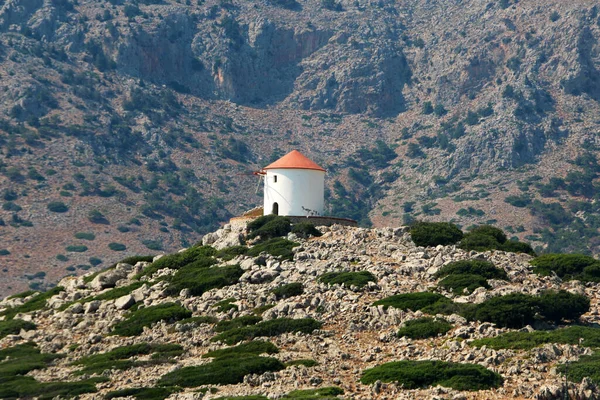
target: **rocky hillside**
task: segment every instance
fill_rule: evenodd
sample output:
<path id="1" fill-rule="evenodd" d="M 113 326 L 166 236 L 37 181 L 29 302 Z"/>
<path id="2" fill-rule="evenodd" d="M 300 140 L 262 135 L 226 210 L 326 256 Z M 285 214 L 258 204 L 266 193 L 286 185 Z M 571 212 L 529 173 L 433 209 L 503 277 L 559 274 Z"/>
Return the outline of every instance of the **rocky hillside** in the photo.
<path id="1" fill-rule="evenodd" d="M 187 247 L 231 217 L 260 203 L 255 179 L 245 174 L 296 148 L 328 169 L 327 203 L 331 214 L 357 219 L 364 226 L 402 225 L 416 219 L 452 219 L 464 226 L 485 222 L 495 224 L 517 237 L 531 241 L 541 251 L 575 251 L 598 254 L 597 161 L 600 88 L 600 15 L 592 0 L 564 1 L 505 0 L 494 2 L 327 0 L 185 0 L 94 1 L 0 0 L 0 177 L 1 293 L 48 287 L 66 273 L 80 274 L 91 268 L 107 266 L 125 256 Z"/>
<path id="2" fill-rule="evenodd" d="M 579 399 L 591 399 L 598 394 L 597 358 L 594 352 L 600 345 L 597 283 L 561 280 L 559 263 L 548 277 L 530 265 L 533 256 L 501 251 L 474 252 L 454 246 L 416 247 L 407 228 L 366 229 L 336 226 L 319 228 L 323 236 L 301 239 L 304 228 L 295 229 L 286 238 L 256 239 L 250 247 L 240 245 L 240 237 L 247 237 L 244 227 L 228 226 L 206 237 L 205 243 L 171 255 L 156 256 L 153 260 L 129 259 L 99 273 L 64 278 L 52 292 L 16 295 L 0 302 L 0 370 L 7 379 L 0 383 L 0 398 L 13 398 L 39 395 L 90 398 L 223 399 L 237 399 L 352 398 L 356 399 L 419 398 L 476 399 L 534 398 L 547 400 L 563 398 L 564 364 L 568 362 L 569 393 Z M 470 269 L 471 273 L 465 286 L 448 283 Z M 437 368 L 447 371 L 432 375 L 423 371 Z"/>

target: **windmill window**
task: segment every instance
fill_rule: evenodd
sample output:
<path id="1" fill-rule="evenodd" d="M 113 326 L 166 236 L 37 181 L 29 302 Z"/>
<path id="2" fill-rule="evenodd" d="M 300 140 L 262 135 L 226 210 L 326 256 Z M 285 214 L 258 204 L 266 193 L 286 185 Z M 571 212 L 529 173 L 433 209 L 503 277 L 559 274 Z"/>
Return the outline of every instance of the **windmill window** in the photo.
<path id="1" fill-rule="evenodd" d="M 277 183 L 277 175 L 274 175 L 274 183 Z"/>

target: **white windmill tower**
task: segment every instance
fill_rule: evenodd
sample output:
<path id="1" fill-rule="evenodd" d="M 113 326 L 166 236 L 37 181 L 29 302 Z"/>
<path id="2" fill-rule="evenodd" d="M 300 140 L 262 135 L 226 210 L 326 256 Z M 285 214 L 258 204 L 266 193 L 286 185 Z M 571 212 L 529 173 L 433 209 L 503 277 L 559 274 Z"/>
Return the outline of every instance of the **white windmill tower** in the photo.
<path id="1" fill-rule="evenodd" d="M 264 177 L 264 202 L 263 211 L 264 215 L 273 214 L 285 216 L 322 216 L 324 209 L 324 184 L 325 170 L 296 149 L 276 161 L 263 168 L 258 174 Z"/>

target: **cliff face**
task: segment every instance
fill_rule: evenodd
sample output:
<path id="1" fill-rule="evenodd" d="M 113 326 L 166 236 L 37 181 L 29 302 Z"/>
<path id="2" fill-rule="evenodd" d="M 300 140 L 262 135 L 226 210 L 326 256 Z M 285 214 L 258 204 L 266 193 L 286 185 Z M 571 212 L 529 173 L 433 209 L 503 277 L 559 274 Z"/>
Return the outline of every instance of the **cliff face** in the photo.
<path id="1" fill-rule="evenodd" d="M 142 253 L 193 243 L 218 223 L 261 202 L 247 173 L 296 147 L 327 167 L 329 213 L 379 225 L 398 225 L 416 219 L 453 219 L 465 226 L 488 222 L 509 228 L 516 237 L 527 237 L 542 250 L 599 252 L 595 237 L 600 217 L 595 201 L 599 169 L 597 161 L 600 66 L 598 7 L 591 1 L 562 2 L 506 1 L 488 5 L 479 2 L 270 0 L 266 2 L 208 1 L 204 2 L 144 1 L 136 5 L 117 0 L 92 2 L 12 0 L 0 2 L 0 126 L 2 207 L 0 214 L 7 255 L 0 256 L 11 277 L 6 286 L 43 285 L 63 274 L 89 268 L 111 243 L 125 244 L 129 253 Z M 62 201 L 69 209 L 62 214 L 49 211 L 48 203 Z M 84 242 L 72 236 L 79 231 L 95 233 L 97 240 Z M 90 222 L 90 212 L 104 214 L 104 224 Z M 48 274 L 47 281 L 26 279 L 40 272 Z M 43 250 L 29 252 L 27 242 L 39 243 Z M 77 253 L 65 250 L 82 244 L 89 250 Z M 121 255 L 110 253 L 108 263 Z"/>

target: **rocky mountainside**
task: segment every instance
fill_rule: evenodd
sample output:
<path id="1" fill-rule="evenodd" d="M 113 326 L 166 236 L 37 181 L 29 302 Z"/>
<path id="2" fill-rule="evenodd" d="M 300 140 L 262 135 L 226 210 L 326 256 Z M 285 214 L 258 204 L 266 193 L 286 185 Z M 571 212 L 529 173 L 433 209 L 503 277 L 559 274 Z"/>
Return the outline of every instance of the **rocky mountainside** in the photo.
<path id="1" fill-rule="evenodd" d="M 97 273 L 63 279 L 54 290 L 44 293 L 25 293 L 0 302 L 0 370 L 7 379 L 0 383 L 1 398 L 82 394 L 78 398 L 133 398 L 208 399 L 257 395 L 248 399 L 304 398 L 405 399 L 414 398 L 481 399 L 530 398 L 549 400 L 563 398 L 564 364 L 569 361 L 569 393 L 579 399 L 597 398 L 597 369 L 580 370 L 580 364 L 599 346 L 598 283 L 561 280 L 557 275 L 545 276 L 532 273 L 531 255 L 492 251 L 480 253 L 452 246 L 416 247 L 407 228 L 366 229 L 336 226 L 318 228 L 324 235 L 303 240 L 291 232 L 287 238 L 296 242 L 291 253 L 277 252 L 290 242 L 282 238 L 270 239 L 271 246 L 257 255 L 244 255 L 239 239 L 246 234 L 244 227 L 228 226 L 207 237 L 204 244 L 171 255 L 155 257 L 153 262 L 130 259 Z M 558 293 L 561 310 L 574 309 L 564 299 L 589 298 L 578 327 L 562 322 L 557 330 L 535 331 L 528 323 L 523 298 L 540 299 Z M 436 384 L 422 377 L 411 384 L 409 368 L 402 378 L 366 378 L 370 369 L 396 361 L 421 363 L 436 360 L 474 369 L 465 383 L 458 377 Z M 465 259 L 469 265 L 485 265 L 500 274 L 474 289 L 447 291 L 439 277 Z M 493 313 L 488 311 L 466 318 L 460 308 L 473 303 L 482 310 L 493 300 L 512 298 L 507 322 L 488 323 Z M 405 330 L 429 313 L 447 328 L 432 332 Z M 551 329 L 560 311 L 548 313 L 542 309 L 535 318 L 535 329 Z M 402 295 L 418 299 L 409 306 L 399 306 Z M 427 304 L 444 305 L 435 313 L 423 307 Z M 332 280 L 340 272 L 346 273 L 343 284 Z M 519 338 L 498 341 L 509 333 Z M 318 391 L 310 396 L 297 390 Z M 578 315 L 561 315 L 575 321 Z M 593 372 L 592 380 L 581 377 Z"/>
<path id="2" fill-rule="evenodd" d="M 533 242 L 539 251 L 575 251 L 599 254 L 597 235 L 600 222 L 596 200 L 599 168 L 597 160 L 600 88 L 600 19 L 595 1 L 557 1 L 509 0 L 487 3 L 477 1 L 265 0 L 261 1 L 209 0 L 78 1 L 0 0 L 0 177 L 1 293 L 47 287 L 67 273 L 80 274 L 93 267 L 105 267 L 126 255 L 143 254 L 189 246 L 232 216 L 261 203 L 251 171 L 296 148 L 328 169 L 327 204 L 332 215 L 357 219 L 365 226 L 399 225 L 417 219 L 452 219 L 464 226 L 485 222 L 495 224 L 517 237 Z"/>

